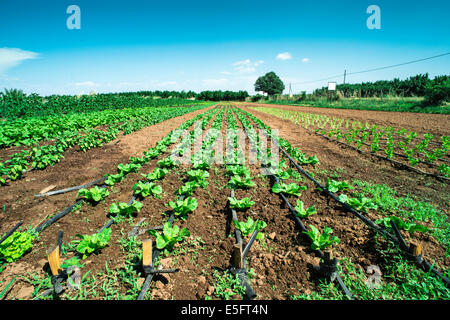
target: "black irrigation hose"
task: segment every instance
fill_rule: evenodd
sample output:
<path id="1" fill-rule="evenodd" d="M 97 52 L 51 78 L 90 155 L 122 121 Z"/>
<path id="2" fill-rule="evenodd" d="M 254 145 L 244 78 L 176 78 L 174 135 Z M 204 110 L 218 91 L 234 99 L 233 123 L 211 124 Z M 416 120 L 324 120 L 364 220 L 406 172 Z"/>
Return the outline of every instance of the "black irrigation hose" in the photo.
<path id="1" fill-rule="evenodd" d="M 51 218 L 46 221 L 42 223 L 37 227 L 36 227 L 34 231 L 38 233 L 49 226 L 57 221 L 61 218 L 70 213 L 73 208 L 79 204 L 85 201 L 85 199 L 78 199 L 75 203 L 65 209 L 60 213 Z"/>
<path id="2" fill-rule="evenodd" d="M 114 223 L 114 219 L 110 219 L 97 233 L 101 233 L 104 230 L 108 228 Z"/>
<path id="3" fill-rule="evenodd" d="M 0 245 L 3 242 L 17 230 L 23 223 L 21 220 L 20 222 L 15 225 L 12 229 L 5 234 L 5 236 L 0 239 Z"/>
<path id="4" fill-rule="evenodd" d="M 436 275 L 442 279 L 450 289 L 450 279 L 442 274 L 437 269 L 424 259 L 420 256 L 413 256 L 409 250 L 409 248 L 401 237 L 401 235 L 399 239 L 380 227 L 374 224 L 373 222 L 345 203 L 341 202 L 335 195 L 323 186 L 316 180 L 312 177 L 295 162 L 292 158 L 284 149 L 280 147 L 282 151 L 288 158 L 291 162 L 296 167 L 298 171 L 304 175 L 318 186 L 324 192 L 339 203 L 345 208 L 349 211 L 354 214 L 369 226 L 378 232 L 390 239 L 394 244 L 398 246 L 405 255 L 410 258 L 414 258 L 415 263 L 420 267 L 426 272 L 431 271 Z M 402 247 L 406 246 L 406 250 Z"/>
<path id="5" fill-rule="evenodd" d="M 255 230 L 252 234 L 248 242 L 243 251 L 242 256 L 242 258 L 245 262 L 245 259 L 249 251 L 255 240 L 257 235 L 258 235 L 259 231 L 260 230 Z"/>
<path id="6" fill-rule="evenodd" d="M 240 245 L 242 244 L 242 235 L 240 230 L 236 228 L 235 229 L 235 234 L 237 243 Z M 233 209 L 231 209 L 232 215 L 232 220 L 234 220 L 238 221 L 237 214 L 235 210 Z M 231 197 L 234 197 L 234 189 L 231 189 Z"/>
<path id="7" fill-rule="evenodd" d="M 255 299 L 257 295 L 252 288 L 249 282 L 247 272 L 245 268 L 240 269 L 232 267 L 231 269 L 230 267 L 230 271 L 234 276 L 238 275 L 239 281 L 240 279 L 241 284 L 245 289 L 245 295 L 246 299 L 251 300 Z"/>
<path id="8" fill-rule="evenodd" d="M 49 192 L 40 194 L 36 194 L 35 197 L 39 197 L 50 196 L 65 193 L 89 187 L 96 184 L 100 183 L 106 180 L 107 178 L 108 177 L 103 177 L 101 178 L 96 180 L 88 183 L 86 184 L 68 188 Z"/>

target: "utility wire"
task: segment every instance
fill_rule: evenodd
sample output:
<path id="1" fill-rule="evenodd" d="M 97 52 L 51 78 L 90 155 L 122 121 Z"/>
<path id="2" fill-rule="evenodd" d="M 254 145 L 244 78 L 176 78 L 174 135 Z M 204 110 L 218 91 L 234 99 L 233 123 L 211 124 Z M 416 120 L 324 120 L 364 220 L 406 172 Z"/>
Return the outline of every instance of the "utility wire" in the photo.
<path id="1" fill-rule="evenodd" d="M 371 69 L 355 72 L 346 73 L 346 75 L 351 75 L 365 73 L 370 72 L 387 69 L 410 64 L 428 60 L 448 55 L 450 55 L 450 51 L 446 53 L 430 57 L 420 59 L 402 63 L 388 66 Z M 328 80 L 339 78 L 344 76 L 344 74 L 340 74 L 340 75 L 331 76 L 326 78 L 310 81 L 295 83 L 292 84 L 306 84 L 318 82 Z"/>

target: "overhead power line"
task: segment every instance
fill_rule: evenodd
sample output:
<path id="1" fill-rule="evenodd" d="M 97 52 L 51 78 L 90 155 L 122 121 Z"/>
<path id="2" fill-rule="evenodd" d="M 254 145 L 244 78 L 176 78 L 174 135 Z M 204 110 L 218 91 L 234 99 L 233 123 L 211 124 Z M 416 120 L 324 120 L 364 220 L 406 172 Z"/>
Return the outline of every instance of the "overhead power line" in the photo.
<path id="1" fill-rule="evenodd" d="M 342 74 L 328 77 L 326 78 L 304 82 L 292 83 L 297 85 L 300 84 L 308 84 L 323 81 L 330 80 L 345 76 L 357 74 L 365 73 L 382 70 L 401 66 L 411 64 L 428 60 L 448 55 L 450 55 L 450 51 L 442 54 L 429 57 L 415 60 L 397 64 L 376 68 L 361 71 L 353 72 L 346 72 Z"/>

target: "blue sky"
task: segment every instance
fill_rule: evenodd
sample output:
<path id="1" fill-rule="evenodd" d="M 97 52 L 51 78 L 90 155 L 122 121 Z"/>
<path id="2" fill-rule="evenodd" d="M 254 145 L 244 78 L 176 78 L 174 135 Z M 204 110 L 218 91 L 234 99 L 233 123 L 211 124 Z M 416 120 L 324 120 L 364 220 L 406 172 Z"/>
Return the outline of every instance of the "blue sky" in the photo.
<path id="1" fill-rule="evenodd" d="M 390 65 L 450 52 L 450 1 L 376 0 L 307 1 L 303 0 L 267 1 L 248 1 L 242 0 L 210 1 L 137 1 L 53 0 L 45 1 L 1 0 L 0 5 L 0 88 L 19 88 L 28 93 L 51 94 L 76 94 L 80 93 L 149 90 L 245 90 L 254 95 L 253 85 L 257 77 L 274 70 L 288 86 L 291 82 L 294 93 L 327 85 L 327 81 L 304 83 L 344 73 L 344 69 L 352 72 Z M 395 68 L 347 77 L 347 82 L 373 81 L 382 79 L 403 78 L 420 73 L 428 73 L 432 76 L 450 73 L 450 55 L 440 58 Z M 81 11 L 81 30 L 69 30 L 66 25 L 68 5 L 78 5 Z M 370 15 L 366 11 L 370 5 L 378 5 L 381 11 L 381 30 L 370 30 L 365 23 Z"/>

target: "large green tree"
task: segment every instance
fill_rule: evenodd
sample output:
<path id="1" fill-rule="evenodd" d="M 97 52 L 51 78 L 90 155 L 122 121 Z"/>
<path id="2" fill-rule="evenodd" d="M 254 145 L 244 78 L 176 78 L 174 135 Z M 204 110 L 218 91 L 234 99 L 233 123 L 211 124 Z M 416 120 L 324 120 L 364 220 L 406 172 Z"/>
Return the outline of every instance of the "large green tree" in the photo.
<path id="1" fill-rule="evenodd" d="M 255 87 L 255 91 L 261 91 L 266 93 L 270 96 L 274 95 L 275 94 L 281 94 L 285 88 L 284 84 L 283 83 L 279 77 L 273 72 L 268 72 L 263 76 L 259 77 L 256 81 L 254 85 Z"/>

